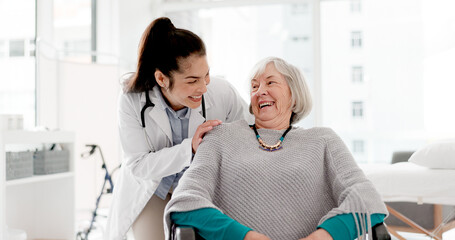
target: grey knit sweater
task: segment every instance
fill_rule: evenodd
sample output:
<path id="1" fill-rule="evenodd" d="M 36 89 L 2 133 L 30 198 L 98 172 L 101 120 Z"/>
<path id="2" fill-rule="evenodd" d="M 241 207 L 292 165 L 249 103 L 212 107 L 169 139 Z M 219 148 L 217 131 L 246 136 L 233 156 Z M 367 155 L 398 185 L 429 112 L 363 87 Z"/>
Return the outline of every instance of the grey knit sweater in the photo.
<path id="1" fill-rule="evenodd" d="M 352 156 L 342 141 L 331 129 L 323 128 L 302 129 L 294 127 L 284 138 L 281 150 L 270 152 L 260 149 L 253 131 L 244 120 L 220 125 L 207 134 L 198 149 L 191 167 L 186 171 L 165 210 L 165 234 L 169 233 L 170 213 L 195 210 L 201 208 L 216 208 L 242 224 L 268 236 L 272 239 L 294 240 L 305 237 L 316 230 L 316 226 L 332 216 L 345 213 L 361 213 L 363 217 L 375 213 L 388 213 L 377 191 L 356 164 Z M 267 144 L 275 144 L 285 130 L 257 129 L 261 137 Z M 357 229 L 367 229 L 369 224 L 362 220 Z"/>

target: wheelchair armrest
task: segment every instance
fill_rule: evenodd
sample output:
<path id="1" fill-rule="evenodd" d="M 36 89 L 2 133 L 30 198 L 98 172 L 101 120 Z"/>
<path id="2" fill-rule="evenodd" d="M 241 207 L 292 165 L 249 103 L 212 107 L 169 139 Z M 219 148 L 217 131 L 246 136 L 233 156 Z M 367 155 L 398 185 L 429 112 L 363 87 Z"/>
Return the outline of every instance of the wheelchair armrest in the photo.
<path id="1" fill-rule="evenodd" d="M 194 228 L 187 226 L 177 226 L 174 224 L 172 224 L 171 228 L 171 232 L 170 239 L 173 240 L 194 240 L 201 239 L 195 231 Z"/>
<path id="2" fill-rule="evenodd" d="M 196 233 L 192 227 L 185 227 L 177 226 L 173 225 L 171 229 L 172 229 L 171 240 L 196 240 L 203 239 Z M 391 240 L 391 237 L 384 223 L 380 223 L 372 227 L 372 236 L 373 240 Z"/>
<path id="3" fill-rule="evenodd" d="M 172 235 L 171 233 L 171 239 L 174 240 L 196 240 L 196 233 L 192 227 L 177 227 L 177 226 L 172 230 L 174 231 Z"/>
<path id="4" fill-rule="evenodd" d="M 391 237 L 384 223 L 380 223 L 372 227 L 372 236 L 373 240 L 391 240 Z"/>

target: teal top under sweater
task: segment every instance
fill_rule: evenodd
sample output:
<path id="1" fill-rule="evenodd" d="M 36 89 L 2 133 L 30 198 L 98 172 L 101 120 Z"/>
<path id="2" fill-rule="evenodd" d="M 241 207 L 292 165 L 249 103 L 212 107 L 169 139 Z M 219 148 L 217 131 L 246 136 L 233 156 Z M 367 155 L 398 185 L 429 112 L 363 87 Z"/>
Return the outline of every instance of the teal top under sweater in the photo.
<path id="1" fill-rule="evenodd" d="M 212 208 L 203 208 L 201 209 L 185 212 L 175 212 L 171 214 L 171 218 L 174 223 L 180 226 L 190 226 L 196 229 L 199 235 L 205 239 L 216 240 L 214 239 L 227 240 L 239 240 L 243 239 L 247 233 L 253 229 L 243 225 L 216 209 Z M 318 228 L 323 228 L 331 235 L 334 240 L 351 240 L 357 238 L 357 231 L 353 216 L 350 214 L 341 214 L 328 219 L 318 226 Z M 371 217 L 372 226 L 373 226 L 384 221 L 385 215 L 383 214 L 372 214 Z"/>

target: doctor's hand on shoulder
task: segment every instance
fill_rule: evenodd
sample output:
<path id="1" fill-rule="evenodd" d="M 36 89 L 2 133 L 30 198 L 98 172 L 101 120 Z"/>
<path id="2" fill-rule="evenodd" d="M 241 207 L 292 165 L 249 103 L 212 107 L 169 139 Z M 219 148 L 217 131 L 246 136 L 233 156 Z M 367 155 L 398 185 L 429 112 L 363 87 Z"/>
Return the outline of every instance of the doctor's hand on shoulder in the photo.
<path id="1" fill-rule="evenodd" d="M 192 139 L 192 149 L 193 153 L 195 153 L 205 134 L 206 133 L 213 129 L 213 127 L 214 127 L 222 123 L 222 121 L 220 120 L 209 120 L 198 126 Z"/>

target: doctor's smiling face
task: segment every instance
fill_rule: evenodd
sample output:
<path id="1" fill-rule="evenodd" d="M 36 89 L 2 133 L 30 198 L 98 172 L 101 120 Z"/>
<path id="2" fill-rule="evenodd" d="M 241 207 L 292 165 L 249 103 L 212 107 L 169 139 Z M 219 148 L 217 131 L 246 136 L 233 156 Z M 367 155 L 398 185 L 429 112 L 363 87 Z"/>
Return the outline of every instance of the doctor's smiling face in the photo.
<path id="1" fill-rule="evenodd" d="M 191 54 L 191 55 L 178 61 L 179 67 L 179 71 L 173 71 L 170 77 L 164 75 L 158 69 L 155 73 L 155 77 L 158 83 L 161 87 L 161 91 L 164 97 L 167 101 L 170 107 L 171 107 L 176 111 L 188 107 L 194 109 L 200 106 L 202 101 L 202 96 L 207 90 L 206 86 L 210 83 L 209 68 L 206 55 L 202 56 L 196 54 Z M 173 81 L 171 85 L 171 81 Z"/>

